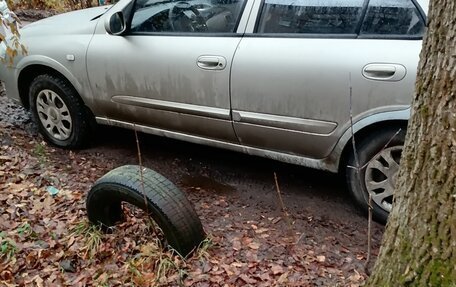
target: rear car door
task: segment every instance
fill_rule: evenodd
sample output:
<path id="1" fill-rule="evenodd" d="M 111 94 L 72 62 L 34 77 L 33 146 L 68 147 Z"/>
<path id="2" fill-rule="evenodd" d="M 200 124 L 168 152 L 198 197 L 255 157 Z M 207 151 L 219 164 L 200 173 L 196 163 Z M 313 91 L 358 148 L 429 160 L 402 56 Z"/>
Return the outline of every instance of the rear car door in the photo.
<path id="1" fill-rule="evenodd" d="M 246 4 L 245 0 L 234 0 L 230 1 L 218 0 L 163 1 L 157 0 L 139 0 L 134 2 L 130 28 L 126 35 L 118 36 L 107 34 L 103 25 L 105 21 L 100 21 L 89 48 L 87 58 L 88 73 L 95 98 L 96 113 L 102 115 L 112 123 L 116 121 L 139 124 L 148 127 L 180 132 L 189 135 L 194 135 L 231 142 L 237 142 L 231 122 L 229 88 L 230 73 L 233 55 L 245 28 L 245 20 L 242 25 L 241 18 Z"/>
<path id="2" fill-rule="evenodd" d="M 355 121 L 377 113 L 408 108 L 413 90 L 424 24 L 422 14 L 411 0 L 263 0 L 256 3 L 246 33 L 237 50 L 232 69 L 232 110 L 235 130 L 242 144 L 314 158 L 323 158 L 329 155 L 341 135 L 349 126 L 350 103 L 349 97 L 351 85 L 353 93 L 353 112 Z"/>

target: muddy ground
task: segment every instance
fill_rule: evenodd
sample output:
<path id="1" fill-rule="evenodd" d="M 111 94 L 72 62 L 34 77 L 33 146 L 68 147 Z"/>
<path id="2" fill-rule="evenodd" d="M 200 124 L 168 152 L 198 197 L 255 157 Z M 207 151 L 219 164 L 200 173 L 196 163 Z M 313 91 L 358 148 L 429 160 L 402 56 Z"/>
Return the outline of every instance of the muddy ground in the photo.
<path id="1" fill-rule="evenodd" d="M 367 220 L 354 207 L 345 189 L 343 180 L 333 174 L 232 152 L 144 134 L 139 134 L 144 165 L 157 171 L 168 178 L 187 194 L 194 205 L 212 242 L 204 262 L 193 258 L 184 263 L 185 276 L 178 276 L 171 271 L 162 279 L 152 270 L 155 279 L 145 280 L 146 270 L 136 279 L 125 267 L 129 254 L 121 260 L 114 256 L 120 250 L 111 250 L 111 257 L 94 260 L 89 259 L 76 250 L 66 249 L 65 244 L 83 239 L 71 239 L 71 231 L 75 224 L 85 221 L 84 198 L 94 180 L 113 168 L 125 164 L 137 164 L 138 158 L 133 131 L 99 126 L 88 149 L 77 151 L 69 151 L 51 147 L 44 143 L 26 112 L 6 98 L 3 91 L 0 96 L 0 155 L 2 159 L 0 171 L 0 228 L 17 245 L 14 265 L 5 255 L 0 258 L 0 282 L 22 285 L 32 282 L 47 285 L 100 285 L 100 269 L 109 264 L 111 272 L 102 278 L 107 285 L 154 286 L 158 284 L 169 286 L 182 284 L 188 286 L 338 286 L 359 286 L 366 278 L 363 267 L 366 258 Z M 45 216 L 51 216 L 67 229 L 56 239 L 48 239 L 53 227 L 38 216 L 20 212 L 21 202 L 34 209 L 33 202 L 48 200 L 46 189 L 50 184 L 72 195 L 65 198 L 66 211 L 57 209 L 62 199 L 53 199 Z M 59 257 L 52 256 L 41 258 L 42 264 L 32 267 L 27 262 L 32 242 L 37 239 L 60 243 L 43 245 L 40 250 L 66 254 Z M 283 198 L 292 222 L 291 232 L 281 209 L 274 181 L 274 171 L 277 175 Z M 373 252 L 375 260 L 384 227 L 374 223 L 373 234 Z M 25 222 L 31 225 L 37 237 L 30 239 L 21 237 L 18 228 Z M 71 258 L 76 270 L 69 272 L 62 271 L 60 263 L 63 258 Z M 126 240 L 124 233 L 102 236 L 106 242 Z M 23 169 L 30 168 L 31 161 L 36 171 L 24 175 Z M 31 196 L 16 199 L 15 193 L 24 194 Z M 138 252 L 144 242 L 135 242 Z M 48 175 L 47 181 L 41 181 L 43 173 Z M 133 221 L 131 234 L 138 228 Z M 7 158 L 16 158 L 16 162 L 12 161 Z M 68 210 L 73 211 L 69 218 Z"/>

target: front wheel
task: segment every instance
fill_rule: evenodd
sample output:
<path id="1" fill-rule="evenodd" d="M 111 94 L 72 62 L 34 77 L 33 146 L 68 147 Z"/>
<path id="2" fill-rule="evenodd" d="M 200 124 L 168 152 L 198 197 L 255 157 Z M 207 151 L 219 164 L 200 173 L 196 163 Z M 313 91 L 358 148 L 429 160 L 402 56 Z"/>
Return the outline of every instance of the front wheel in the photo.
<path id="1" fill-rule="evenodd" d="M 71 85 L 66 81 L 57 76 L 45 74 L 37 76 L 30 85 L 29 96 L 30 105 L 32 116 L 40 132 L 47 141 L 59 147 L 66 148 L 78 148 L 85 145 L 90 131 L 89 118 L 89 114 L 85 106 L 77 93 Z"/>
<path id="2" fill-rule="evenodd" d="M 369 193 L 372 198 L 372 213 L 375 220 L 382 223 L 386 223 L 389 214 L 392 208 L 393 198 L 393 194 L 399 169 L 399 165 L 405 138 L 405 128 L 398 128 L 383 129 L 373 134 L 362 139 L 357 144 L 357 150 L 359 161 L 360 170 L 358 175 L 356 169 L 357 165 L 354 153 L 352 152 L 348 160 L 346 170 L 346 178 L 349 191 L 360 209 L 367 213 L 368 209 Z"/>

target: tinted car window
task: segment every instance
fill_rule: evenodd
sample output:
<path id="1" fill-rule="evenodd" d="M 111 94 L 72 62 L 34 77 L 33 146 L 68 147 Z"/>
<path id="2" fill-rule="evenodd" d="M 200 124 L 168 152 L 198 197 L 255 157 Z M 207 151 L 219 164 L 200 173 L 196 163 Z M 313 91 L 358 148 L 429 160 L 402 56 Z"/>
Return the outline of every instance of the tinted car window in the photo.
<path id="1" fill-rule="evenodd" d="M 408 0 L 370 0 L 367 12 L 360 34 L 376 35 L 422 35 L 425 26 L 419 13 L 412 1 Z"/>
<path id="2" fill-rule="evenodd" d="M 265 0 L 261 13 L 257 29 L 257 33 L 287 33 L 310 34 L 356 34 L 356 28 L 360 20 L 364 0 Z"/>
<path id="3" fill-rule="evenodd" d="M 202 0 L 180 1 L 140 0 L 139 0 L 135 5 L 135 11 L 132 19 L 131 30 L 133 32 L 219 32 L 230 33 L 235 32 L 237 22 L 241 15 L 245 0 Z"/>

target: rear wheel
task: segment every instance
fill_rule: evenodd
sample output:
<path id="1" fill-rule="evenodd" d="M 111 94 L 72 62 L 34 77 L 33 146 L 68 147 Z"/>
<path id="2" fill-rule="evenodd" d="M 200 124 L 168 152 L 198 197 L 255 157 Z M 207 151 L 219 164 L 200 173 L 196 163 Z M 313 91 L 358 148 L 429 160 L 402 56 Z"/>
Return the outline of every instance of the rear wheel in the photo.
<path id="1" fill-rule="evenodd" d="M 33 118 L 41 133 L 47 141 L 59 147 L 66 148 L 79 148 L 86 144 L 90 130 L 90 114 L 77 93 L 71 85 L 65 80 L 53 75 L 44 74 L 36 77 L 31 83 L 29 93 L 29 98 L 31 111 Z"/>
<path id="2" fill-rule="evenodd" d="M 359 177 L 355 168 L 357 165 L 354 153 L 351 154 L 347 162 L 346 177 L 349 191 L 357 204 L 364 212 L 368 212 L 368 207 L 369 193 L 372 198 L 372 206 L 373 216 L 375 220 L 382 223 L 386 223 L 389 214 L 392 208 L 393 198 L 393 194 L 399 169 L 399 165 L 405 138 L 405 129 L 396 128 L 387 128 L 373 134 L 362 139 L 357 144 L 357 149 L 360 168 Z"/>

